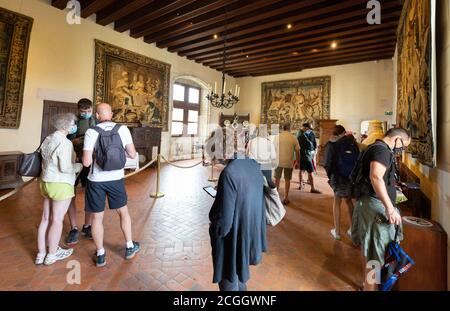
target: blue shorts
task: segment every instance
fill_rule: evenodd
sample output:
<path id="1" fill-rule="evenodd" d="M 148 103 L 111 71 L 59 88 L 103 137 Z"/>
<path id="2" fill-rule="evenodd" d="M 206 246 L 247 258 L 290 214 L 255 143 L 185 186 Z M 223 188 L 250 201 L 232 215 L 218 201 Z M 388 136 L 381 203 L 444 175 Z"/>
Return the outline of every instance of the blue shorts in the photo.
<path id="1" fill-rule="evenodd" d="M 103 182 L 93 182 L 88 179 L 85 194 L 85 212 L 96 213 L 102 212 L 105 210 L 106 196 L 108 197 L 108 203 L 110 209 L 117 209 L 123 207 L 127 204 L 127 195 L 125 187 L 124 179 L 119 180 Z"/>

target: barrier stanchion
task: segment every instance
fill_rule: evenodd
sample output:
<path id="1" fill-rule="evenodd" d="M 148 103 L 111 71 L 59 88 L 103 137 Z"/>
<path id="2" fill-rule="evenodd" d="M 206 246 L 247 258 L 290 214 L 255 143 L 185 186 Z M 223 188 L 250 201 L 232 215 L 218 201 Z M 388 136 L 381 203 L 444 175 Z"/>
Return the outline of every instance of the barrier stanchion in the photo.
<path id="1" fill-rule="evenodd" d="M 209 179 L 208 180 L 208 181 L 213 182 L 219 181 L 218 180 L 218 178 L 215 178 L 214 175 L 214 166 L 215 162 L 213 161 L 211 161 L 211 174 Z"/>
<path id="2" fill-rule="evenodd" d="M 161 156 L 159 153 L 157 156 L 157 177 L 156 188 L 156 192 L 150 194 L 150 197 L 155 198 L 159 198 L 164 197 L 165 194 L 161 192 L 160 191 L 160 179 L 161 161 Z"/>

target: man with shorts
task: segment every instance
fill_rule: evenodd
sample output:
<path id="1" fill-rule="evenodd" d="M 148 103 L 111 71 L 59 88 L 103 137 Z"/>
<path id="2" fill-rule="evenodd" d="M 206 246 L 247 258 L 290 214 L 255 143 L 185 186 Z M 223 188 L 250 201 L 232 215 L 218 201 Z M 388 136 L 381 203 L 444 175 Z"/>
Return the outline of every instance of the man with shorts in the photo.
<path id="1" fill-rule="evenodd" d="M 290 125 L 291 124 L 287 123 L 282 126 L 282 132 L 278 136 L 276 140 L 276 145 L 278 149 L 277 156 L 278 154 L 278 166 L 275 170 L 275 178 L 277 189 L 279 188 L 280 180 L 283 172 L 284 172 L 285 188 L 285 195 L 283 200 L 283 204 L 288 204 L 289 200 L 288 198 L 290 187 L 290 183 L 292 176 L 293 168 L 298 166 L 297 161 L 295 161 L 295 165 L 293 164 L 294 160 L 294 153 L 295 155 L 295 160 L 300 158 L 300 147 L 298 142 L 295 136 L 290 133 Z"/>
<path id="2" fill-rule="evenodd" d="M 129 129 L 125 126 L 119 125 L 111 121 L 113 116 L 112 110 L 110 105 L 103 103 L 96 106 L 96 115 L 97 119 L 100 123 L 94 128 L 88 129 L 85 135 L 83 153 L 83 165 L 86 167 L 92 165 L 88 178 L 85 197 L 85 211 L 93 214 L 92 229 L 92 234 L 97 250 L 95 257 L 96 266 L 99 267 L 105 266 L 106 262 L 105 251 L 103 245 L 103 237 L 104 233 L 103 220 L 106 196 L 108 199 L 109 208 L 115 210 L 119 214 L 121 227 L 123 233 L 126 241 L 126 248 L 125 259 L 132 259 L 140 249 L 139 243 L 132 240 L 131 220 L 127 205 L 127 196 L 124 179 L 124 168 L 110 170 L 111 165 L 108 162 L 112 155 L 114 156 L 123 151 L 127 157 L 134 159 L 136 156 L 136 152 Z M 104 135 L 105 137 L 120 136 L 120 145 L 118 150 L 117 144 L 113 144 L 105 145 L 98 142 Z M 100 148 L 104 152 L 108 152 L 107 148 L 115 148 L 113 153 L 108 153 L 109 159 L 107 157 L 98 157 Z M 100 160 L 102 160 L 107 159 L 105 163 Z M 117 167 L 117 161 L 113 164 Z M 97 156 L 93 159 L 94 154 Z M 104 169 L 100 167 L 102 164 Z"/>

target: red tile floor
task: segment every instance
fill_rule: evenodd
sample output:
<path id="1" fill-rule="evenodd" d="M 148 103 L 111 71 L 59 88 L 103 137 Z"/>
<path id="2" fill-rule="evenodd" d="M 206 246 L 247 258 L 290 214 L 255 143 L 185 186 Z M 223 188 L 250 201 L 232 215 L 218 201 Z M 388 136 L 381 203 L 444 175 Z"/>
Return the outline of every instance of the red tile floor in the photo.
<path id="1" fill-rule="evenodd" d="M 216 290 L 217 286 L 212 283 L 212 268 L 208 230 L 208 213 L 213 200 L 201 188 L 208 184 L 209 168 L 199 166 L 189 169 L 181 169 L 163 164 L 161 176 L 161 190 L 166 196 L 156 200 L 148 197 L 155 187 L 155 171 L 150 169 L 127 179 L 126 183 L 129 197 L 129 206 L 132 218 L 134 239 L 141 242 L 141 252 L 131 261 L 124 260 L 124 242 L 117 215 L 109 210 L 105 215 L 105 248 L 107 252 L 107 265 L 103 268 L 96 268 L 91 259 L 95 249 L 93 242 L 80 237 L 80 243 L 74 247 L 74 255 L 69 259 L 80 261 L 82 283 L 73 285 L 67 283 L 67 274 L 72 270 L 66 266 L 68 261 L 58 262 L 52 266 L 35 266 L 33 262 L 36 250 L 36 236 L 41 210 L 41 198 L 35 181 L 10 198 L 0 203 L 0 290 Z M 329 231 L 332 227 L 332 193 L 326 182 L 324 173 L 321 169 L 316 178 L 319 189 L 323 190 L 323 194 L 311 194 L 305 190 L 296 190 L 298 182 L 292 183 L 291 198 L 285 219 L 279 225 L 268 229 L 268 251 L 263 258 L 262 264 L 251 268 L 251 278 L 248 284 L 249 290 L 356 290 L 361 276 L 358 251 L 345 236 L 341 242 L 332 240 Z M 83 190 L 79 187 L 77 196 L 79 223 L 83 217 Z M 64 237 L 69 228 L 66 218 Z M 177 162 L 181 165 L 188 165 L 194 162 Z"/>

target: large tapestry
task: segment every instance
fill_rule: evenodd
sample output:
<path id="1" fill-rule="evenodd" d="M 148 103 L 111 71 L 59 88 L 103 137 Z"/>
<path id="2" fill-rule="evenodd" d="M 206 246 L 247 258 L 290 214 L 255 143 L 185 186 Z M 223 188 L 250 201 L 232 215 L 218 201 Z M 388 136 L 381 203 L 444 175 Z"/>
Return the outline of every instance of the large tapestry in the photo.
<path id="1" fill-rule="evenodd" d="M 431 6 L 429 0 L 423 1 L 407 0 L 404 4 L 403 10 L 398 30 L 398 42 L 397 81 L 398 86 L 397 103 L 397 125 L 406 129 L 412 134 L 412 142 L 407 150 L 423 164 L 434 167 L 435 163 L 431 100 L 431 27 Z"/>
<path id="2" fill-rule="evenodd" d="M 95 39 L 96 46 L 95 51 L 95 76 L 94 97 L 97 102 L 105 102 L 111 104 L 114 114 L 113 121 L 125 124 L 129 126 L 136 126 L 143 125 L 162 128 L 164 132 L 168 130 L 168 104 L 170 76 L 170 65 Z"/>
<path id="3" fill-rule="evenodd" d="M 292 130 L 296 130 L 300 129 L 303 123 L 311 123 L 314 128 L 317 128 L 316 124 L 318 119 L 329 119 L 330 115 L 330 92 L 331 76 L 323 76 L 304 79 L 281 81 L 262 83 L 261 124 L 267 124 L 269 129 L 272 124 L 277 124 L 290 123 Z"/>
<path id="4" fill-rule="evenodd" d="M 0 128 L 19 128 L 21 115 L 26 68 L 27 60 L 28 48 L 33 19 L 2 8 L 0 8 Z"/>

